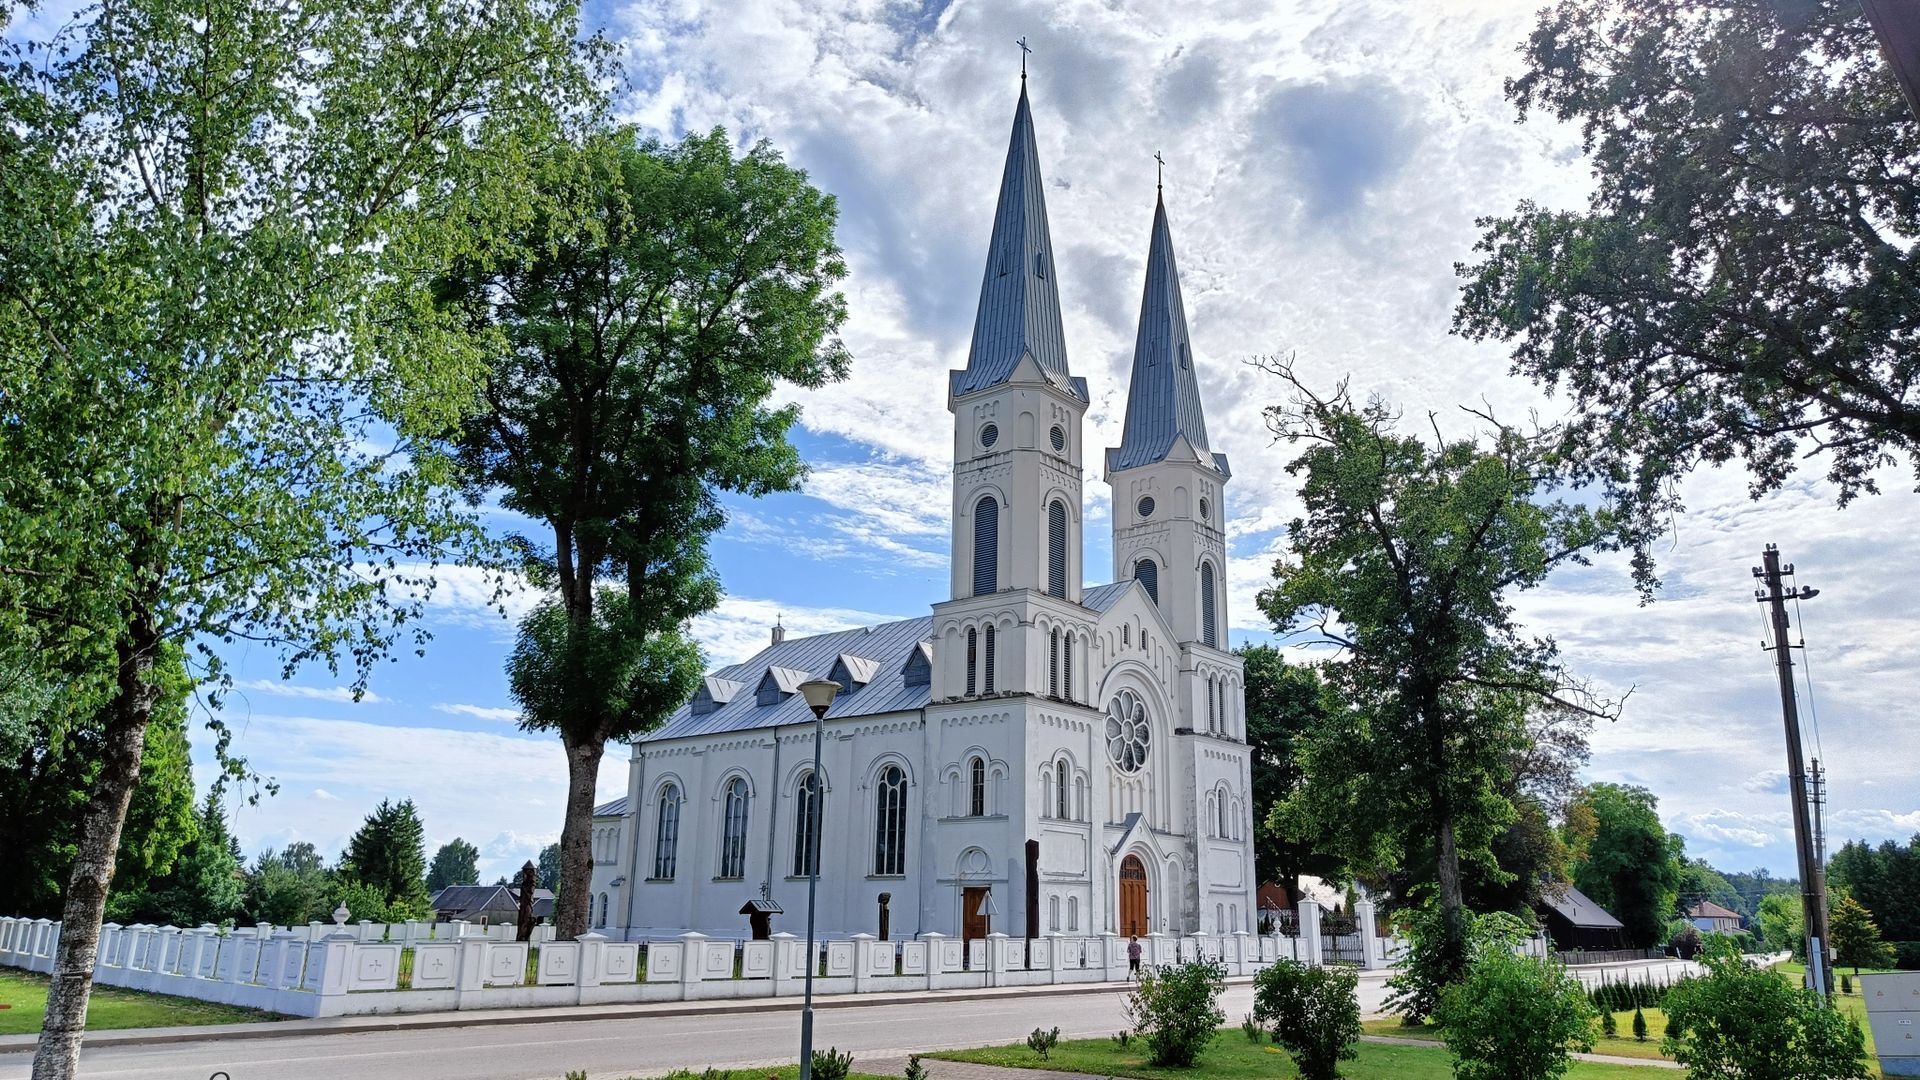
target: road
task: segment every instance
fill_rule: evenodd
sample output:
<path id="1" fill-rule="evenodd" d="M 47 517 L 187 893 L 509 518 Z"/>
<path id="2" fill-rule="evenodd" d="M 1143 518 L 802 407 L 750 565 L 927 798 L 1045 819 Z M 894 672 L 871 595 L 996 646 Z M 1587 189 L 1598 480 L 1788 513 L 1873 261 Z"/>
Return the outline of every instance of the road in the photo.
<path id="1" fill-rule="evenodd" d="M 234 1080 L 548 1080 L 583 1069 L 592 1080 L 661 1074 L 677 1067 L 755 1067 L 791 1062 L 797 1054 L 798 1011 L 783 1010 L 353 1033 L 95 1048 L 83 1052 L 81 1075 L 86 1080 L 205 1080 L 218 1069 Z M 1020 1041 L 1034 1026 L 1060 1027 L 1062 1039 L 1103 1037 L 1125 1027 L 1119 989 L 1112 992 L 958 1000 L 934 995 L 913 1002 L 826 1008 L 816 1013 L 816 1045 L 851 1051 L 859 1058 L 898 1057 L 907 1053 Z M 1250 985 L 1230 984 L 1221 1005 L 1231 1024 L 1253 1008 Z M 1359 984 L 1363 1012 L 1377 1013 L 1386 992 L 1381 977 L 1371 973 Z M 0 1054 L 0 1080 L 28 1080 L 30 1054 Z M 1634 979 L 1662 978 L 1658 965 L 1631 965 Z M 1628 967 L 1614 967 L 1610 977 L 1621 978 Z"/>

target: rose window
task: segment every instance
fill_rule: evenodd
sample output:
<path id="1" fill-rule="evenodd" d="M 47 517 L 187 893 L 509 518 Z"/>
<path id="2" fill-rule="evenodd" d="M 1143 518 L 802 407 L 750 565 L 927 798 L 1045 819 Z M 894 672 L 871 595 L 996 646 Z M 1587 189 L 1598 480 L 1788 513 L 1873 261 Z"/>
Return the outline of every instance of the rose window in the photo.
<path id="1" fill-rule="evenodd" d="M 1145 765 L 1150 745 L 1150 730 L 1147 712 L 1143 703 L 1133 692 L 1123 690 L 1109 706 L 1107 724 L 1107 750 L 1110 758 L 1121 771 L 1128 773 L 1137 772 Z"/>

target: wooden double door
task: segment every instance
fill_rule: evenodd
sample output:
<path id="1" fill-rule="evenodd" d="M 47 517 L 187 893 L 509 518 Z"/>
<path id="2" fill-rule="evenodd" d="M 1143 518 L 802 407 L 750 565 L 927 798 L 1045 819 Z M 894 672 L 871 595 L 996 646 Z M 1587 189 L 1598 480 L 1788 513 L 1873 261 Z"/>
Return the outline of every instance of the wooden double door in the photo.
<path id="1" fill-rule="evenodd" d="M 1128 855 L 1122 862 L 1119 872 L 1119 933 L 1124 938 L 1143 937 L 1149 933 L 1148 916 L 1148 881 L 1144 865 L 1137 855 Z"/>

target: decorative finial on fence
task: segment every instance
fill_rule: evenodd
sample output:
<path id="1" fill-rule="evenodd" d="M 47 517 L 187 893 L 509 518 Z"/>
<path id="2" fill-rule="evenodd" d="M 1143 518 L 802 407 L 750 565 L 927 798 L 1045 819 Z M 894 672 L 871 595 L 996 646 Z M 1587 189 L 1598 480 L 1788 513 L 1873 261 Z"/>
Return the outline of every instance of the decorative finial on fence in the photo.
<path id="1" fill-rule="evenodd" d="M 335 924 L 339 926 L 344 926 L 348 920 L 351 913 L 343 901 L 332 913 L 332 917 Z"/>

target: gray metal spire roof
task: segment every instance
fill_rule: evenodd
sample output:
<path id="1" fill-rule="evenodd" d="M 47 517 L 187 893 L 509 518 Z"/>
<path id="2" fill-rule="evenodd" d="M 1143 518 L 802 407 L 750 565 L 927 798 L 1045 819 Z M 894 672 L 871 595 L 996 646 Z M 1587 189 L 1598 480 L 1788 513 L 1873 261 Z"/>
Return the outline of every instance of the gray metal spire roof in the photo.
<path id="1" fill-rule="evenodd" d="M 967 367 L 952 376 L 951 393 L 960 396 L 1006 382 L 1028 353 L 1048 379 L 1086 401 L 1085 381 L 1071 376 L 1065 347 L 1053 246 L 1050 237 L 1032 118 L 1023 77 L 991 235 Z"/>
<path id="2" fill-rule="evenodd" d="M 1226 474 L 1225 455 L 1211 455 L 1169 227 L 1163 200 L 1157 199 L 1121 446 L 1107 452 L 1107 470 L 1113 472 L 1163 461 L 1182 435 L 1201 459 Z"/>

